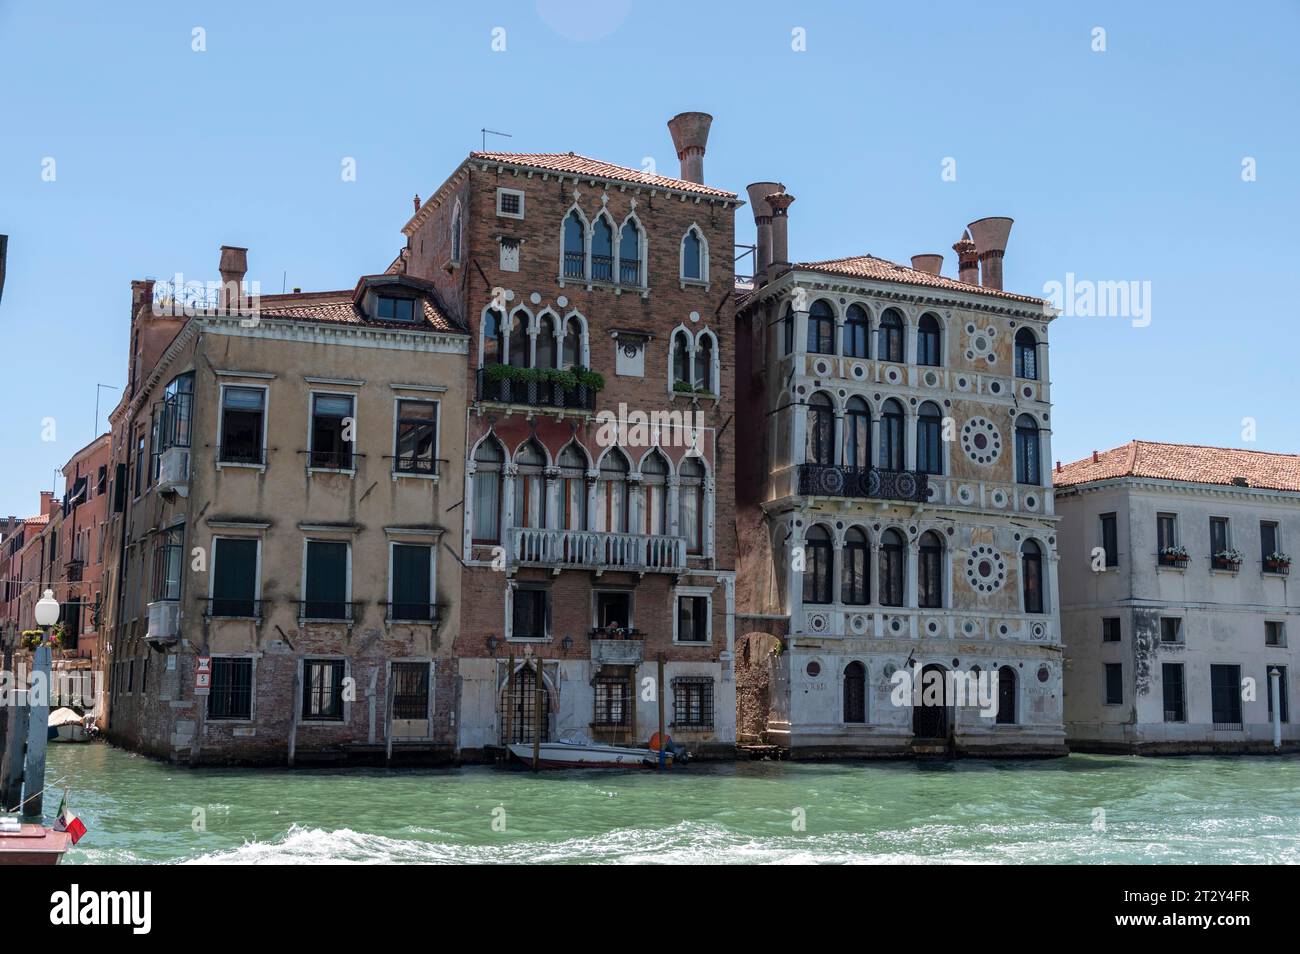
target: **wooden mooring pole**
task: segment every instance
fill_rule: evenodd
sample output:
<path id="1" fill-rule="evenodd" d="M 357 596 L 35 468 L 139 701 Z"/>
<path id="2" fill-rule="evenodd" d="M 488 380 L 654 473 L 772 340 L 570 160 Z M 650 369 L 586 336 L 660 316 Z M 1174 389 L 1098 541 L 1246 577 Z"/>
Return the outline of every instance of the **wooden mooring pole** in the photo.
<path id="1" fill-rule="evenodd" d="M 510 756 L 509 746 L 513 743 L 513 714 L 515 701 L 514 697 L 515 681 L 515 656 L 511 654 L 508 661 L 508 672 L 506 690 L 504 697 L 504 746 L 506 750 L 504 759 L 508 764 Z"/>
<path id="2" fill-rule="evenodd" d="M 21 814 L 39 818 L 42 814 L 48 732 L 49 701 L 52 654 L 47 630 L 46 640 L 34 652 L 34 679 L 39 673 L 45 684 L 44 692 L 35 695 L 39 704 L 30 705 L 26 760 L 23 783 L 25 800 Z"/>
<path id="3" fill-rule="evenodd" d="M 664 655 L 660 652 L 657 662 L 657 680 L 656 695 L 658 703 L 658 721 L 659 749 L 657 767 L 660 771 L 664 770 L 666 758 L 666 737 L 664 691 L 665 667 Z"/>
<path id="4" fill-rule="evenodd" d="M 541 683 L 541 666 L 538 665 L 538 678 L 536 684 L 534 714 L 535 726 L 533 752 L 533 763 L 532 767 L 535 772 L 540 769 L 540 750 L 545 691 Z"/>

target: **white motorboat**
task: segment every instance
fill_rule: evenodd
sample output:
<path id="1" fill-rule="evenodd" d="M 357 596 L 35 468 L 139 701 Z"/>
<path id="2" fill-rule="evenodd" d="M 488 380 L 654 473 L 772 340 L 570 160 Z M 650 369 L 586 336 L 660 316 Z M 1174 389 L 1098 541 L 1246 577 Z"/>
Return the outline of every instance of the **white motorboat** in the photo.
<path id="1" fill-rule="evenodd" d="M 56 742 L 81 743 L 90 741 L 93 735 L 86 727 L 84 717 L 69 708 L 59 708 L 50 713 L 48 720 L 49 729 L 55 734 L 50 736 L 50 742 Z"/>
<path id="2" fill-rule="evenodd" d="M 556 742 L 544 742 L 539 745 L 538 760 L 541 767 L 552 768 L 617 768 L 654 767 L 658 765 L 659 752 L 646 748 L 622 747 L 582 741 L 561 740 Z M 507 746 L 514 757 L 527 764 L 532 764 L 534 755 L 534 743 L 517 743 Z M 665 766 L 673 765 L 673 756 L 669 751 L 665 756 Z"/>

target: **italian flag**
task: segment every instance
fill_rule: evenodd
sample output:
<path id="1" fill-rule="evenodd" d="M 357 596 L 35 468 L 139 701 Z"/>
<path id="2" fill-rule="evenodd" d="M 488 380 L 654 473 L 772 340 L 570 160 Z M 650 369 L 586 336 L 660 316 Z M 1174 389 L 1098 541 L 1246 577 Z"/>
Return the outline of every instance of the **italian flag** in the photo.
<path id="1" fill-rule="evenodd" d="M 72 844 L 75 845 L 85 834 L 87 830 L 85 826 L 80 820 L 67 806 L 67 795 L 66 790 L 61 800 L 55 830 L 60 831 L 66 831 L 71 837 Z"/>

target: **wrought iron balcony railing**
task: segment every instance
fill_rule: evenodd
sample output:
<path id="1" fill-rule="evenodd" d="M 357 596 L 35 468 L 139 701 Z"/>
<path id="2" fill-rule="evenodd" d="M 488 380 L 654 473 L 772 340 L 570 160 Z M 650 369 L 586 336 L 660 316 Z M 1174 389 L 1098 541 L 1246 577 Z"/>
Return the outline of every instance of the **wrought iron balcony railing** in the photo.
<path id="1" fill-rule="evenodd" d="M 477 393 L 479 401 L 495 401 L 536 407 L 591 410 L 595 408 L 596 390 L 579 384 L 569 391 L 554 382 L 527 380 L 514 380 L 507 378 L 493 379 L 487 373 L 487 369 L 479 369 L 477 379 Z"/>
<path id="2" fill-rule="evenodd" d="M 928 475 L 920 472 L 887 470 L 874 467 L 857 467 L 806 463 L 799 465 L 799 494 L 806 496 L 825 496 L 922 502 L 927 499 Z"/>
<path id="3" fill-rule="evenodd" d="M 520 564 L 545 566 L 601 569 L 616 568 L 642 572 L 678 572 L 686 567 L 686 539 L 681 537 L 590 531 L 524 528 L 509 529 L 509 558 Z"/>

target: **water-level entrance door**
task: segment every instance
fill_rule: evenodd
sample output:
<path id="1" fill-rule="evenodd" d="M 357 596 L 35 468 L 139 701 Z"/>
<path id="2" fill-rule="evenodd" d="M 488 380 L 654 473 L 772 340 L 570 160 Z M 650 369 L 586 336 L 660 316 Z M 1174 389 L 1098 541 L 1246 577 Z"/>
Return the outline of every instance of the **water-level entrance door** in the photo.
<path id="1" fill-rule="evenodd" d="M 944 666 L 930 664 L 921 671 L 919 697 L 913 696 L 913 732 L 916 739 L 946 739 L 948 732 L 948 707 L 951 703 Z"/>

